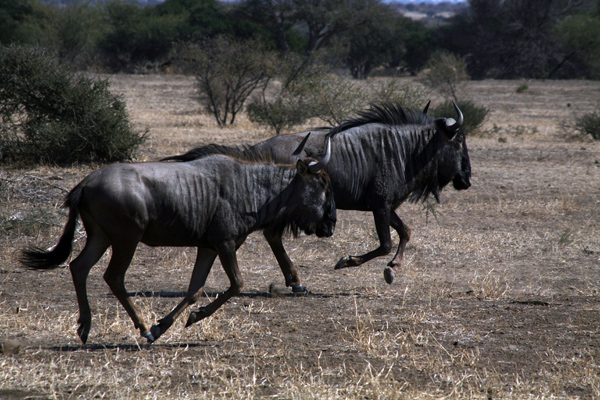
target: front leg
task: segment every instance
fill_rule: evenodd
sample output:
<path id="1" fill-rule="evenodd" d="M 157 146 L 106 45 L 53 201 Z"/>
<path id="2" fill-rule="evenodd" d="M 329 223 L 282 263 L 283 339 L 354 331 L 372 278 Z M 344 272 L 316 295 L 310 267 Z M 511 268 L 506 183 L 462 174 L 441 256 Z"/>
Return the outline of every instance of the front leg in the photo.
<path id="1" fill-rule="evenodd" d="M 390 208 L 381 208 L 374 211 L 373 212 L 376 230 L 380 241 L 380 246 L 374 250 L 361 256 L 350 256 L 341 258 L 336 265 L 334 269 L 339 269 L 359 266 L 369 261 L 374 258 L 386 255 L 391 252 L 392 245 L 391 236 L 389 228 L 390 224 Z"/>
<path id="2" fill-rule="evenodd" d="M 395 211 L 391 211 L 390 216 L 390 224 L 397 232 L 399 236 L 399 243 L 397 252 L 394 258 L 388 263 L 388 267 L 384 271 L 384 277 L 387 283 L 391 284 L 393 281 L 396 273 L 400 267 L 405 249 L 411 235 L 411 231 L 402 221 L 397 215 Z"/>
<path id="3" fill-rule="evenodd" d="M 285 279 L 285 283 L 287 287 L 291 286 L 294 293 L 306 292 L 307 290 L 301 282 L 297 269 L 289 258 L 282 242 L 282 231 L 272 231 L 267 229 L 263 233 L 273 252 L 277 260 Z"/>
<path id="4" fill-rule="evenodd" d="M 243 287 L 243 281 L 239 269 L 236 256 L 236 243 L 233 241 L 226 241 L 215 245 L 222 265 L 230 281 L 231 285 L 227 291 L 206 306 L 201 308 L 195 312 L 191 312 L 185 326 L 187 327 L 211 315 L 232 297 L 237 296 L 241 291 Z"/>

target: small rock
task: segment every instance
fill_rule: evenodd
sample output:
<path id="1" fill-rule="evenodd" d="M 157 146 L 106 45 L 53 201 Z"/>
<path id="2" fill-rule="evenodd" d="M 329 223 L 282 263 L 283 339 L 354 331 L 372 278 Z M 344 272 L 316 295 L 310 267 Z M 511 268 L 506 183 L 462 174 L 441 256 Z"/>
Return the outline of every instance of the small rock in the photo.
<path id="1" fill-rule="evenodd" d="M 5 340 L 1 342 L 0 343 L 0 353 L 7 354 L 18 354 L 21 350 L 23 347 L 22 343 L 12 340 Z"/>

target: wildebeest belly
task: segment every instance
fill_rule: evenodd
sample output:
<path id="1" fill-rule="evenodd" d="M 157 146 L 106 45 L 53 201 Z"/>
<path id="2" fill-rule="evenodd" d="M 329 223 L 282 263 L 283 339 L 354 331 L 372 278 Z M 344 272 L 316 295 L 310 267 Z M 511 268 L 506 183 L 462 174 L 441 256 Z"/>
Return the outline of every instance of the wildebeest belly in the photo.
<path id="1" fill-rule="evenodd" d="M 206 239 L 206 235 L 198 230 L 187 226 L 179 225 L 170 225 L 162 223 L 150 223 L 144 230 L 142 234 L 141 242 L 150 246 L 181 246 L 185 247 L 190 246 L 196 247 L 208 244 Z"/>

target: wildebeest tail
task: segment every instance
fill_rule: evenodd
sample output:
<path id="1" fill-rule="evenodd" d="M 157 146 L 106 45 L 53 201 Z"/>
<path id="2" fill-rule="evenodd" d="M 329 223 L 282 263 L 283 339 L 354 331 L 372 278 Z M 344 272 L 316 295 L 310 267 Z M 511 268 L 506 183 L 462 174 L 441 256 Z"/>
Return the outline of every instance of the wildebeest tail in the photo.
<path id="1" fill-rule="evenodd" d="M 72 250 L 72 243 L 77 223 L 77 219 L 79 214 L 78 209 L 78 204 L 81 197 L 82 185 L 80 184 L 73 189 L 68 195 L 63 207 L 69 208 L 68 220 L 64 228 L 63 233 L 57 245 L 51 250 L 46 250 L 36 247 L 31 247 L 24 250 L 21 255 L 20 262 L 25 266 L 32 269 L 51 269 L 56 268 L 67 260 Z"/>

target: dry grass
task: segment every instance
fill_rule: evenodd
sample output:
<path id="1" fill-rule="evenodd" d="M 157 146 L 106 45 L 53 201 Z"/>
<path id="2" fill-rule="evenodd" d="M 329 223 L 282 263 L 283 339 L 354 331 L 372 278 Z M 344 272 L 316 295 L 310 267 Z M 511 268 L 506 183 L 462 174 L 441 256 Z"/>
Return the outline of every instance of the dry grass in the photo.
<path id="1" fill-rule="evenodd" d="M 340 256 L 364 253 L 378 245 L 370 214 L 341 210 L 335 236 L 326 240 L 303 236 L 285 244 L 311 294 L 302 297 L 290 296 L 274 258 L 260 234 L 252 234 L 238 252 L 246 286 L 243 292 L 210 318 L 184 330 L 184 318 L 151 347 L 140 340 L 130 320 L 101 278 L 110 254 L 106 254 L 89 276 L 89 293 L 94 318 L 88 346 L 81 346 L 76 334 L 77 304 L 67 268 L 45 273 L 23 270 L 16 262 L 19 250 L 27 245 L 54 246 L 66 219 L 60 206 L 64 193 L 97 166 L 0 170 L 0 344 L 0 399 L 109 398 L 138 399 L 154 398 L 406 399 L 457 398 L 494 399 L 600 399 L 600 330 L 598 326 L 600 270 L 600 144 L 589 141 L 569 142 L 557 126 L 575 110 L 588 113 L 600 99 L 600 82 L 529 82 L 529 92 L 517 94 L 518 81 L 484 81 L 468 83 L 469 97 L 492 110 L 484 136 L 468 139 L 473 169 L 473 187 L 464 192 L 444 190 L 441 205 L 404 204 L 398 212 L 413 231 L 401 272 L 392 286 L 384 283 L 382 271 L 391 256 L 373 261 L 361 269 L 332 270 Z M 253 143 L 269 136 L 243 118 L 235 128 L 219 129 L 209 117 L 199 114 L 191 78 L 176 76 L 118 76 L 109 76 L 114 91 L 124 95 L 133 121 L 141 130 L 148 129 L 151 139 L 140 152 L 140 160 L 154 160 L 205 143 Z M 154 322 L 168 312 L 186 289 L 195 256 L 193 249 L 140 247 L 127 276 L 127 286 L 148 321 Z M 217 262 L 207 283 L 207 296 L 214 297 L 229 285 Z M 74 251 L 80 250 L 86 234 L 79 230 Z"/>

